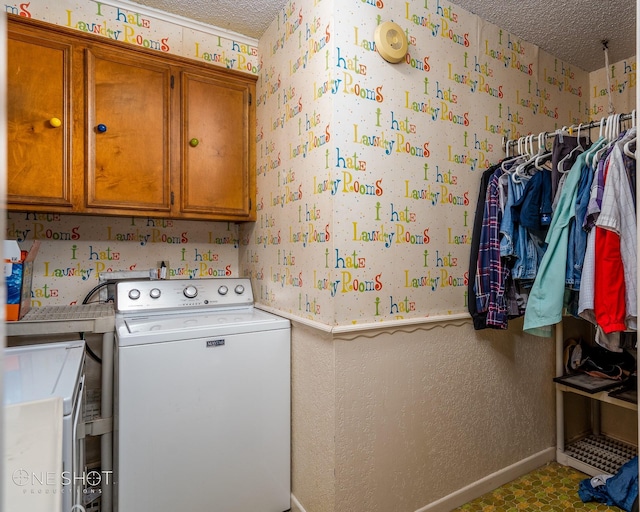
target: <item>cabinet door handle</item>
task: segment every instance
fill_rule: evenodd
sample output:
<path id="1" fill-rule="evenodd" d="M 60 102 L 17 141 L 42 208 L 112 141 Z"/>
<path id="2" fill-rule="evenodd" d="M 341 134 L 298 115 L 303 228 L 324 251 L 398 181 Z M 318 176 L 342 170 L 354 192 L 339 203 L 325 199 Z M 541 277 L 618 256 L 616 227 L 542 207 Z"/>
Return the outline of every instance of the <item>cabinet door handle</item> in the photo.
<path id="1" fill-rule="evenodd" d="M 51 127 L 56 128 L 60 127 L 62 125 L 62 121 L 58 118 L 56 117 L 52 117 L 49 121 Z"/>
<path id="2" fill-rule="evenodd" d="M 196 138 L 192 138 L 191 140 L 190 138 L 189 144 L 190 146 L 195 148 L 199 143 L 199 140 Z"/>
<path id="3" fill-rule="evenodd" d="M 103 133 L 107 131 L 107 126 L 104 124 L 98 124 L 96 128 L 99 133 Z"/>

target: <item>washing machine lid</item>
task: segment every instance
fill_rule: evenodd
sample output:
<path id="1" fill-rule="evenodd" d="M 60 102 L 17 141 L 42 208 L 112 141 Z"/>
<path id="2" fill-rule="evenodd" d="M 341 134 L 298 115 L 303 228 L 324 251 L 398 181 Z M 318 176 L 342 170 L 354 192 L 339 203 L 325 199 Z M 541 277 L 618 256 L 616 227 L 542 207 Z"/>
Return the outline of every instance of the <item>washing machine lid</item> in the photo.
<path id="1" fill-rule="evenodd" d="M 280 329 L 290 329 L 290 324 L 289 320 L 252 307 L 236 309 L 222 310 L 206 312 L 199 311 L 146 315 L 116 316 L 116 328 L 118 336 L 118 345 L 123 346 L 183 340 L 205 336 L 219 336 L 259 332 Z"/>
<path id="2" fill-rule="evenodd" d="M 54 397 L 62 397 L 64 415 L 71 414 L 80 379 L 83 372 L 84 352 L 84 341 L 47 343 L 5 348 L 4 353 L 4 396 L 3 401 L 5 405 L 24 403 Z"/>

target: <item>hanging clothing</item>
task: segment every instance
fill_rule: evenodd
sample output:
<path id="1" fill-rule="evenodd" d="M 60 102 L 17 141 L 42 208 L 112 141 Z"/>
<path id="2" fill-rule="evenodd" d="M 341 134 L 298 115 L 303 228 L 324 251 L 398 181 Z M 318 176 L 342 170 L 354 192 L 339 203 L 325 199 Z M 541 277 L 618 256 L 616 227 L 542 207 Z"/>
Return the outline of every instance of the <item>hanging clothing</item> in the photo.
<path id="1" fill-rule="evenodd" d="M 600 228 L 607 232 L 596 232 L 596 281 L 598 285 L 595 291 L 596 319 L 606 333 L 628 329 L 637 330 L 637 227 L 634 201 L 630 186 L 630 182 L 623 158 L 623 148 L 620 143 L 615 143 L 610 154 L 604 187 L 601 211 L 596 222 L 596 229 Z M 606 325 L 600 321 L 598 304 L 607 304 L 615 294 L 622 295 L 623 315 L 617 315 L 618 320 L 622 316 L 622 321 Z M 618 272 L 617 276 L 622 278 L 622 286 L 618 279 L 613 280 L 611 272 Z M 629 138 L 621 138 L 622 145 Z"/>
<path id="2" fill-rule="evenodd" d="M 512 208 L 515 221 L 520 228 L 520 232 L 524 238 L 523 246 L 526 256 L 526 267 L 524 271 L 518 274 L 517 279 L 534 279 L 537 274 L 539 264 L 546 249 L 545 239 L 551 222 L 552 212 L 551 177 L 549 170 L 543 169 L 535 172 L 528 180 L 520 197 L 516 197 Z"/>
<path id="3" fill-rule="evenodd" d="M 598 161 L 591 188 L 591 194 L 587 210 L 587 215 L 584 226 L 594 227 L 597 219 L 600 213 L 603 194 L 604 190 L 605 172 L 605 168 L 608 155 L 612 148 L 610 148 L 604 156 Z"/>
<path id="4" fill-rule="evenodd" d="M 625 168 L 629 177 L 630 183 L 630 189 L 632 194 L 634 207 L 636 207 L 637 202 L 636 195 L 636 159 L 630 156 L 625 153 L 624 148 L 625 143 L 621 143 L 622 147 L 622 156 Z M 633 137 L 635 139 L 635 131 Z M 634 147 L 636 142 L 633 142 Z M 635 146 L 633 150 L 635 153 Z"/>
<path id="5" fill-rule="evenodd" d="M 498 187 L 499 178 L 503 171 L 499 167 L 491 176 L 488 186 L 479 244 L 475 283 L 476 308 L 479 313 L 486 313 L 486 325 L 497 328 L 506 329 L 508 325 L 507 305 L 505 298 L 505 293 L 508 268 L 501 263 L 500 252 L 499 232 L 502 216 L 499 200 Z"/>
<path id="6" fill-rule="evenodd" d="M 525 196 L 525 189 L 533 178 L 515 180 L 508 173 L 500 177 L 501 182 L 504 177 L 507 184 L 508 194 L 500 229 L 500 255 L 504 262 L 509 266 L 511 279 L 516 280 L 535 278 L 537 267 L 537 254 L 535 246 L 521 220 L 519 205 Z"/>
<path id="7" fill-rule="evenodd" d="M 559 132 L 554 139 L 552 148 L 551 175 L 552 197 L 555 197 L 559 187 L 559 183 L 563 172 L 558 169 L 558 165 L 562 160 L 563 164 L 563 170 L 569 170 L 574 164 L 579 152 L 573 151 L 579 146 L 578 137 L 569 136 Z M 585 150 L 588 146 L 587 139 L 580 137 L 580 144 Z"/>
<path id="8" fill-rule="evenodd" d="M 586 217 L 594 171 L 591 165 L 587 162 L 583 167 L 581 173 L 576 194 L 575 215 L 570 221 L 569 228 L 569 236 L 567 261 L 565 283 L 570 290 L 576 291 L 580 289 L 582 272 L 587 242 L 588 232 L 582 228 Z"/>
<path id="9" fill-rule="evenodd" d="M 545 154 L 543 146 L 538 153 L 512 158 L 483 172 L 475 219 L 470 262 L 469 307 L 476 329 L 492 328 L 505 329 L 509 319 L 524 315 L 524 331 L 538 336 L 551 337 L 553 326 L 567 314 L 585 319 L 595 325 L 595 343 L 613 352 L 622 352 L 622 331 L 637 330 L 637 232 L 635 184 L 636 180 L 635 159 L 625 149 L 626 142 L 635 144 L 636 128 L 612 140 L 613 129 L 590 146 L 585 138 L 557 136 L 553 152 Z M 574 162 L 565 173 L 569 162 Z"/>
<path id="10" fill-rule="evenodd" d="M 552 333 L 552 326 L 561 321 L 563 308 L 569 229 L 569 223 L 575 214 L 576 194 L 582 170 L 585 165 L 585 153 L 581 153 L 568 173 L 560 194 L 558 205 L 554 213 L 546 240 L 547 244 L 547 249 L 542 259 L 538 273 L 531 290 L 524 318 L 524 331 L 539 336 L 550 337 Z M 594 146 L 599 147 L 603 145 L 604 139 L 600 138 Z"/>
<path id="11" fill-rule="evenodd" d="M 592 181 L 589 201 L 583 227 L 587 233 L 587 241 L 581 277 L 581 282 L 584 284 L 580 287 L 579 294 L 577 316 L 581 317 L 593 324 L 597 324 L 594 308 L 595 270 L 596 246 L 596 234 L 595 225 L 600 212 L 604 187 L 604 180 L 606 156 L 598 161 Z M 606 336 L 603 332 L 602 335 Z"/>
<path id="12" fill-rule="evenodd" d="M 469 266 L 468 295 L 468 309 L 473 321 L 474 329 L 479 330 L 486 328 L 486 312 L 479 312 L 477 308 L 476 293 L 475 289 L 479 247 L 481 231 L 483 226 L 483 218 L 485 211 L 484 205 L 486 204 L 487 192 L 489 182 L 492 176 L 500 166 L 496 165 L 484 171 L 481 178 L 476 212 L 475 214 L 472 235 L 471 249 Z"/>
<path id="13" fill-rule="evenodd" d="M 624 268 L 622 262 L 620 238 L 619 234 L 613 231 L 596 226 L 595 231 L 595 248 L 596 256 L 594 274 L 594 313 L 596 322 L 606 334 L 626 330 L 625 318 L 626 314 L 625 301 L 625 289 Z"/>
<path id="14" fill-rule="evenodd" d="M 600 215 L 606 182 L 611 165 L 620 167 L 619 157 L 612 158 L 615 152 L 622 150 L 625 142 L 636 135 L 634 128 L 607 149 L 598 162 L 591 188 L 591 196 L 586 217 L 583 226 L 589 232 L 582 271 L 582 285 L 579 292 L 577 316 L 583 318 L 596 326 L 595 340 L 597 344 L 611 351 L 622 352 L 620 331 L 633 327 L 633 321 L 627 323 L 626 286 L 625 278 L 627 274 L 624 267 L 620 250 L 621 239 L 618 233 L 596 225 Z M 623 161 L 624 174 L 628 176 L 628 185 L 635 179 L 635 161 Z M 633 199 L 634 182 L 623 194 L 628 204 L 629 193 Z M 618 193 L 610 187 L 608 201 L 615 198 Z M 631 278 L 630 290 L 635 286 L 635 278 Z M 626 234 L 636 240 L 635 229 L 632 234 Z M 633 221 L 635 221 L 635 201 L 633 207 Z M 633 298 L 629 307 L 633 309 Z M 596 278 L 596 266 L 599 270 Z M 635 258 L 631 264 L 635 266 Z M 624 179 L 618 182 L 624 184 Z M 596 304 L 596 294 L 599 298 Z M 611 207 L 605 204 L 605 208 Z"/>

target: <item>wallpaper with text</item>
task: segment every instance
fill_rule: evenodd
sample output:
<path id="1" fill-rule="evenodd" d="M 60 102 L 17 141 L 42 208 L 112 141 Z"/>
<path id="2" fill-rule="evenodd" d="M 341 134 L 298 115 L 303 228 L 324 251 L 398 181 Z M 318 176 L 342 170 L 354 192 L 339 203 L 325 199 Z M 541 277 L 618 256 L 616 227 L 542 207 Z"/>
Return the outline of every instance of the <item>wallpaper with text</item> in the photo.
<path id="1" fill-rule="evenodd" d="M 470 238 L 480 176 L 484 169 L 503 158 L 503 139 L 548 131 L 608 115 L 606 70 L 589 74 L 569 65 L 451 3 L 438 0 L 401 1 L 361 0 L 300 0 L 287 2 L 256 47 L 209 31 L 185 27 L 145 14 L 93 1 L 45 0 L 5 6 L 7 11 L 142 46 L 257 75 L 257 223 L 247 225 L 207 222 L 8 213 L 6 238 L 18 240 L 25 250 L 35 238 L 43 241 L 34 269 L 34 306 L 77 302 L 98 283 L 98 274 L 114 270 L 155 268 L 164 261 L 171 277 L 206 278 L 226 275 L 251 277 L 257 302 L 291 314 L 333 326 L 465 313 L 466 293 Z M 635 108 L 636 58 L 609 66 L 612 100 L 620 113 Z M 385 20 L 397 23 L 408 39 L 408 56 L 398 64 L 386 63 L 375 50 L 375 28 Z"/>
<path id="2" fill-rule="evenodd" d="M 561 128 L 601 115 L 606 102 L 599 84 L 591 91 L 589 74 L 571 66 L 508 33 L 443 0 L 397 1 L 346 1 L 306 0 L 289 3 L 258 44 L 263 65 L 258 85 L 262 93 L 258 107 L 258 187 L 259 221 L 254 227 L 244 227 L 241 265 L 256 283 L 260 301 L 293 314 L 334 326 L 461 313 L 467 310 L 468 265 L 472 226 L 481 172 L 503 157 L 502 139 Z M 408 39 L 408 54 L 399 64 L 388 63 L 376 52 L 375 28 L 385 20 L 397 23 Z M 635 93 L 635 61 L 616 65 L 618 84 L 626 81 L 627 87 L 614 88 L 613 95 L 620 108 L 629 108 Z"/>

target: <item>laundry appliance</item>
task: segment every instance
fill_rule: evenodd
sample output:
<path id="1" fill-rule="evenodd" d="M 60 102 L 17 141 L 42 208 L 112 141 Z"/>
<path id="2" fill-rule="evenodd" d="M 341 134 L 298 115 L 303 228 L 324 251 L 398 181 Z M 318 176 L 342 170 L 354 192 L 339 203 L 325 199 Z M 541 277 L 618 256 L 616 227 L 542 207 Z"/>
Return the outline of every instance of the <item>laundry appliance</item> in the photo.
<path id="1" fill-rule="evenodd" d="M 139 510 L 174 512 L 178 510 L 205 510 L 213 512 L 282 512 L 290 509 L 290 321 L 255 307 L 250 279 L 241 278 L 213 278 L 196 280 L 121 281 L 116 284 L 116 325 L 114 419 L 114 503 L 116 512 Z"/>
<path id="2" fill-rule="evenodd" d="M 8 407 L 6 411 L 7 433 L 13 440 L 10 446 L 6 446 L 8 475 L 6 483 L 10 501 L 7 505 L 10 510 L 35 510 L 30 504 L 29 497 L 49 493 L 55 501 L 54 510 L 65 512 L 82 509 L 83 501 L 85 455 L 83 425 L 85 341 L 65 341 L 4 348 L 4 405 Z M 41 415 L 37 421 L 46 423 L 34 425 L 32 412 L 37 404 L 52 399 L 59 399 L 61 407 L 54 410 L 53 414 Z M 59 452 L 62 465 L 57 471 L 44 470 L 50 446 Z M 52 439 L 40 448 L 42 453 L 27 457 L 33 443 L 42 443 L 51 432 L 59 432 L 59 439 Z M 35 428 L 44 427 L 40 439 L 29 439 L 29 433 Z"/>

